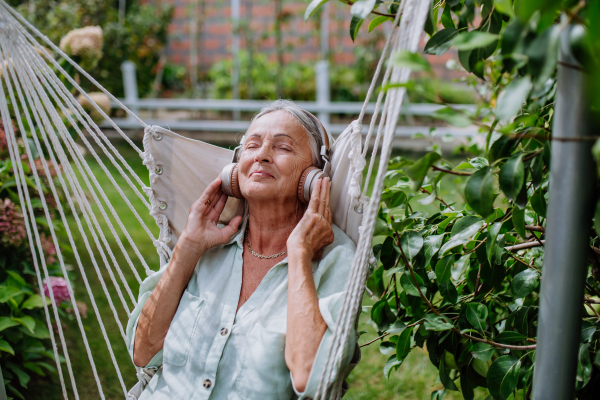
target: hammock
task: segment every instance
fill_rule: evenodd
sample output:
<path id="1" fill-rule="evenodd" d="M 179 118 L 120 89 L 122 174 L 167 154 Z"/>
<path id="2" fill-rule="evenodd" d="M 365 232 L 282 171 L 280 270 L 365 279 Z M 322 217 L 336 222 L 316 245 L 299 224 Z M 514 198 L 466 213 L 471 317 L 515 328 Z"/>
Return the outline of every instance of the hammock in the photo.
<path id="1" fill-rule="evenodd" d="M 168 262 L 177 239 L 184 226 L 190 206 L 232 157 L 232 151 L 183 137 L 161 127 L 147 125 L 4 1 L 0 0 L 0 66 L 2 70 L 0 89 L 0 117 L 3 122 L 39 289 L 43 293 L 43 282 L 49 275 L 29 191 L 35 190 L 40 199 L 62 273 L 67 277 L 67 268 L 43 189 L 41 178 L 45 176 L 82 278 L 125 398 L 127 391 L 82 261 L 82 256 L 88 254 L 123 340 L 127 343 L 119 312 L 130 315 L 130 303 L 135 306 L 137 302 L 115 257 L 115 252 L 122 254 L 138 283 L 142 280 L 137 270 L 140 265 L 149 275 L 152 271 L 84 157 L 78 138 L 103 171 L 156 248 L 162 265 Z M 410 71 L 389 63 L 384 68 L 384 61 L 398 51 L 416 52 L 430 5 L 429 1 L 404 0 L 400 6 L 392 29 L 389 33 L 359 117 L 343 132 L 333 146 L 331 202 L 335 223 L 355 241 L 357 248 L 344 300 L 344 308 L 337 322 L 335 337 L 315 399 L 341 398 L 343 376 L 330 388 L 322 384 L 332 375 L 340 360 L 359 309 L 370 265 L 375 261 L 370 247 L 394 134 Z M 63 58 L 144 128 L 143 150 L 139 149 L 49 53 L 40 43 L 46 45 Z M 137 153 L 149 170 L 150 188 L 145 185 L 65 85 L 65 81 L 72 85 Z M 64 399 L 68 399 L 67 388 L 60 363 L 57 342 L 51 320 L 60 321 L 52 286 L 48 285 L 50 304 L 44 298 L 44 310 Z M 71 284 L 67 278 L 67 289 L 100 397 L 105 398 Z M 382 87 L 387 85 L 390 89 L 380 91 L 366 137 L 362 140 L 362 123 L 366 108 L 383 69 Z M 158 223 L 159 233 L 156 238 L 117 181 L 138 198 Z M 61 324 L 57 322 L 56 327 L 74 397 L 79 398 L 75 377 Z M 378 171 L 369 201 L 367 189 L 379 149 L 381 149 Z M 364 188 L 361 184 L 367 154 L 379 118 Z M 97 149 L 107 158 L 120 177 L 114 178 L 99 155 Z M 26 156 L 33 175 L 33 182 L 26 178 L 22 159 Z M 73 219 L 83 245 L 77 246 L 71 229 Z M 20 133 L 26 153 L 22 154 L 14 127 Z M 109 284 L 115 288 L 119 301 L 113 301 L 109 291 Z M 39 155 L 43 171 L 36 170 L 34 154 Z M 107 236 L 114 238 L 116 246 L 109 246 Z M 228 210 L 235 206 L 233 198 L 228 200 Z M 59 190 L 63 191 L 65 204 L 60 201 Z M 111 283 L 104 281 L 103 272 L 108 274 Z M 54 185 L 54 173 L 60 186 Z M 63 170 L 52 167 L 61 164 Z"/>

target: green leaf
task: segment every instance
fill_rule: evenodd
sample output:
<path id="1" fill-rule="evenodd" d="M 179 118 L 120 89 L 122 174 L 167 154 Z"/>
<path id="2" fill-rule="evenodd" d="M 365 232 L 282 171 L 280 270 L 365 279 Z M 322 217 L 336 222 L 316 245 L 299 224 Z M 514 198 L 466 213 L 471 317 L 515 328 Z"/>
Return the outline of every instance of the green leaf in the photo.
<path id="1" fill-rule="evenodd" d="M 456 304 L 458 300 L 458 293 L 456 288 L 452 282 L 448 281 L 439 285 L 439 289 L 440 293 L 445 300 L 452 304 Z"/>
<path id="2" fill-rule="evenodd" d="M 511 17 L 514 17 L 513 5 L 511 0 L 494 0 L 494 5 L 496 9 L 497 10 L 501 13 Z"/>
<path id="3" fill-rule="evenodd" d="M 399 368 L 400 365 L 402 364 L 403 360 L 398 361 L 396 354 L 393 354 L 393 355 L 389 357 L 384 366 L 383 371 L 384 376 L 388 379 L 392 371 Z"/>
<path id="4" fill-rule="evenodd" d="M 407 50 L 402 50 L 397 52 L 391 57 L 390 61 L 394 66 L 408 68 L 414 71 L 424 71 L 431 72 L 431 67 L 428 61 L 424 57 L 417 53 L 413 53 Z"/>
<path id="5" fill-rule="evenodd" d="M 388 235 L 384 241 L 381 247 L 380 260 L 384 268 L 387 270 L 391 268 L 395 265 L 398 258 L 400 254 L 397 248 L 395 245 L 394 238 Z"/>
<path id="6" fill-rule="evenodd" d="M 522 161 L 523 153 L 520 152 L 514 155 L 500 168 L 499 179 L 500 188 L 501 188 L 510 200 L 515 200 L 523 185 L 525 176 L 524 166 Z"/>
<path id="7" fill-rule="evenodd" d="M 557 24 L 545 30 L 532 41 L 527 48 L 525 54 L 528 58 L 528 66 L 531 76 L 535 78 L 534 87 L 540 88 L 550 79 L 556 67 L 558 56 L 559 41 L 561 29 Z"/>
<path id="8" fill-rule="evenodd" d="M 424 241 L 422 237 L 418 232 L 414 231 L 408 231 L 403 233 L 400 239 L 400 244 L 405 255 L 409 261 L 413 260 L 419 252 L 423 246 Z"/>
<path id="9" fill-rule="evenodd" d="M 405 330 L 407 325 L 403 322 L 399 320 L 397 320 L 388 328 L 387 333 L 392 334 L 390 335 L 398 334 Z"/>
<path id="10" fill-rule="evenodd" d="M 437 261 L 435 268 L 435 273 L 439 284 L 445 283 L 450 280 L 451 276 L 451 271 L 454 264 L 454 255 L 448 255 Z"/>
<path id="11" fill-rule="evenodd" d="M 329 1 L 330 0 L 313 0 L 308 6 L 306 10 L 304 15 L 304 19 L 305 21 L 314 13 L 317 8 Z"/>
<path id="12" fill-rule="evenodd" d="M 34 362 L 27 362 L 23 364 L 23 367 L 41 376 L 45 376 L 45 374 L 41 367 L 36 363 Z"/>
<path id="13" fill-rule="evenodd" d="M 389 20 L 389 21 L 393 21 L 394 20 L 390 17 L 382 16 L 377 16 L 369 23 L 368 30 L 369 34 L 371 32 L 378 26 Z"/>
<path id="14" fill-rule="evenodd" d="M 519 273 L 513 278 L 512 285 L 512 292 L 515 298 L 522 298 L 527 296 L 538 286 L 539 282 L 539 274 L 537 271 L 528 268 Z"/>
<path id="15" fill-rule="evenodd" d="M 405 169 L 406 175 L 411 179 L 412 183 L 412 189 L 416 191 L 420 188 L 425 177 L 430 167 L 437 161 L 441 158 L 441 154 L 434 152 L 430 152 L 425 155 L 418 160 L 410 166 Z"/>
<path id="16" fill-rule="evenodd" d="M 363 20 L 355 16 L 352 16 L 352 17 L 349 30 L 350 36 L 353 42 L 354 42 L 355 39 L 362 24 Z"/>
<path id="17" fill-rule="evenodd" d="M 33 331 L 34 332 L 32 332 L 27 329 L 23 327 L 21 328 L 23 332 L 24 333 L 29 336 L 39 339 L 47 339 L 51 336 L 50 335 L 49 331 L 46 325 L 40 321 L 36 321 L 35 327 Z"/>
<path id="18" fill-rule="evenodd" d="M 14 321 L 22 325 L 28 329 L 31 333 L 34 333 L 34 329 L 36 325 L 35 321 L 32 317 L 28 316 L 24 316 L 20 318 L 13 318 Z"/>
<path id="19" fill-rule="evenodd" d="M 398 361 L 403 361 L 409 353 L 411 348 L 411 339 L 414 326 L 403 330 L 398 339 L 396 350 L 396 356 Z"/>
<path id="20" fill-rule="evenodd" d="M 408 295 L 416 297 L 421 297 L 412 276 L 409 271 L 404 271 L 406 272 L 400 276 L 400 282 L 401 286 Z M 415 277 L 424 295 L 426 292 L 426 288 L 424 287 L 422 279 L 419 275 L 415 274 Z"/>
<path id="21" fill-rule="evenodd" d="M 9 317 L 5 316 L 1 316 L 3 317 L 0 317 L 0 331 L 2 331 L 6 329 L 14 326 L 19 325 L 19 323 L 14 321 L 14 320 Z"/>
<path id="22" fill-rule="evenodd" d="M 589 352 L 590 342 L 585 344 L 580 344 L 578 355 L 578 362 L 576 378 L 576 390 L 579 390 L 586 386 L 589 381 L 591 377 L 592 369 L 592 365 Z"/>
<path id="23" fill-rule="evenodd" d="M 355 16 L 363 20 L 369 15 L 375 6 L 377 0 L 357 0 L 351 7 L 351 12 L 352 16 Z"/>
<path id="24" fill-rule="evenodd" d="M 424 263 L 425 266 L 429 265 L 433 257 L 439 250 L 443 240 L 445 234 L 441 234 L 439 235 L 433 235 L 427 236 L 424 240 L 424 254 L 425 258 Z"/>
<path id="25" fill-rule="evenodd" d="M 490 45 L 498 40 L 499 36 L 496 34 L 474 30 L 472 31 L 458 34 L 452 41 L 451 44 L 458 50 L 463 51 L 472 50 Z"/>
<path id="26" fill-rule="evenodd" d="M 0 351 L 2 351 L 12 354 L 10 355 L 14 355 L 14 351 L 12 347 L 11 347 L 9 343 L 1 339 L 0 340 Z"/>
<path id="27" fill-rule="evenodd" d="M 494 347 L 486 343 L 480 342 L 474 344 L 471 350 L 472 356 L 475 358 L 485 362 L 489 361 L 492 357 L 494 353 Z"/>
<path id="28" fill-rule="evenodd" d="M 524 239 L 526 238 L 525 223 L 525 210 L 520 208 L 518 206 L 513 208 L 512 213 L 512 219 L 513 225 L 517 233 Z"/>
<path id="29" fill-rule="evenodd" d="M 31 309 L 43 307 L 43 298 L 38 294 L 36 294 L 31 296 L 22 304 L 22 308 L 31 310 Z"/>
<path id="30" fill-rule="evenodd" d="M 505 121 L 509 120 L 517 114 L 526 100 L 532 88 L 531 76 L 527 75 L 527 76 L 516 78 L 499 94 L 496 110 L 496 114 L 499 119 Z"/>
<path id="31" fill-rule="evenodd" d="M 493 187 L 493 174 L 491 168 L 482 168 L 474 173 L 467 182 L 465 189 L 465 198 L 472 209 L 482 216 L 485 217 L 489 216 L 493 211 L 494 192 Z"/>
<path id="32" fill-rule="evenodd" d="M 467 239 L 471 237 L 476 233 L 477 233 L 483 224 L 483 220 L 479 216 L 468 215 L 457 220 L 452 228 L 451 233 L 451 238 L 456 239 Z"/>
<path id="33" fill-rule="evenodd" d="M 508 344 L 516 342 L 523 341 L 527 339 L 527 337 L 517 332 L 511 331 L 505 331 L 497 335 L 494 339 L 494 341 L 504 344 Z"/>
<path id="34" fill-rule="evenodd" d="M 588 342 L 590 341 L 593 335 L 596 331 L 596 325 L 593 323 L 589 321 L 583 321 L 582 326 L 581 342 L 583 343 Z"/>
<path id="35" fill-rule="evenodd" d="M 484 304 L 478 303 L 467 303 L 466 306 L 466 315 L 467 319 L 472 326 L 476 329 L 481 332 L 485 331 L 487 327 L 486 321 L 488 316 L 488 311 Z"/>
<path id="36" fill-rule="evenodd" d="M 20 385 L 24 388 L 28 388 L 27 387 L 28 382 L 29 384 L 30 376 L 18 367 L 15 365 L 11 363 L 8 364 L 8 369 L 16 375 L 19 380 Z"/>
<path id="37" fill-rule="evenodd" d="M 23 293 L 22 290 L 13 287 L 7 286 L 0 286 L 0 303 L 4 303 L 11 299 L 11 298 L 20 294 Z"/>
<path id="38" fill-rule="evenodd" d="M 546 218 L 547 206 L 546 201 L 544 195 L 543 188 L 538 188 L 530 198 L 531 205 L 535 212 L 542 217 Z"/>
<path id="39" fill-rule="evenodd" d="M 497 222 L 493 224 L 488 228 L 488 234 L 486 244 L 486 251 L 487 259 L 491 267 L 494 265 L 494 257 L 496 249 L 498 234 L 501 228 L 502 224 L 501 222 Z"/>
<path id="40" fill-rule="evenodd" d="M 517 386 L 521 363 L 519 358 L 512 355 L 506 355 L 500 357 L 493 362 L 488 371 L 487 376 L 487 382 L 490 393 L 495 399 L 502 400 L 507 400 Z"/>
<path id="41" fill-rule="evenodd" d="M 458 34 L 458 30 L 454 28 L 446 28 L 448 29 L 443 29 L 435 33 L 427 43 L 425 47 L 423 52 L 426 54 L 441 56 L 443 54 L 451 47 L 451 42 Z"/>
<path id="42" fill-rule="evenodd" d="M 450 320 L 446 317 L 439 316 L 434 314 L 428 314 L 425 319 L 424 325 L 426 330 L 437 331 L 446 331 L 452 329 L 454 326 Z"/>
<path id="43" fill-rule="evenodd" d="M 452 379 L 450 377 L 446 368 L 445 361 L 445 357 L 441 357 L 440 362 L 439 369 L 439 373 L 440 381 L 447 390 L 458 391 L 458 389 L 456 385 Z"/>

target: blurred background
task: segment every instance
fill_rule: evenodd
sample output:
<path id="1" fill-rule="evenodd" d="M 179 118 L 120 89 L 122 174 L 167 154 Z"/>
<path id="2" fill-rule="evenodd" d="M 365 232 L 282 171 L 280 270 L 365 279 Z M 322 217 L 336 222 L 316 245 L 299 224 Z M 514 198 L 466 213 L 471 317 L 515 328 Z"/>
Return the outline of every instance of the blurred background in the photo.
<path id="1" fill-rule="evenodd" d="M 120 99 L 147 123 L 163 126 L 185 136 L 232 148 L 247 127 L 250 119 L 266 102 L 281 98 L 297 101 L 304 108 L 315 113 L 333 135 L 338 135 L 359 113 L 391 24 L 388 20 L 373 30 L 365 22 L 354 42 L 349 35 L 350 8 L 341 2 L 329 2 L 305 22 L 306 2 L 301 0 L 154 0 L 34 0 L 29 1 L 9 0 L 10 4 L 79 63 L 110 92 Z M 450 104 L 473 112 L 486 100 L 486 86 L 462 69 L 452 49 L 440 57 L 426 55 L 432 70 L 414 73 L 394 143 L 394 153 L 416 159 L 421 153 L 435 149 L 444 151 L 448 157 L 476 145 L 478 127 L 459 114 L 441 112 Z M 425 351 L 418 349 L 412 352 L 399 370 L 386 377 L 382 371 L 389 354 L 381 354 L 378 345 L 363 347 L 363 359 L 350 377 L 350 388 L 345 399 L 429 399 L 433 389 L 442 387 Z M 82 398 L 97 398 L 97 389 L 81 340 L 81 335 L 66 304 L 63 322 L 68 339 L 69 353 L 77 373 L 78 390 Z M 56 374 L 27 373 L 31 376 L 17 385 L 17 377 L 13 376 L 14 396 L 30 399 L 58 399 L 62 396 Z M 90 344 L 107 398 L 123 398 L 102 337 L 90 335 Z M 143 131 L 102 93 L 94 99 L 134 141 L 141 141 Z M 137 154 L 119 140 L 105 122 L 106 133 L 147 185 L 148 174 Z M 115 344 L 117 359 L 129 388 L 138 381 L 125 348 Z M 367 343 L 377 337 L 366 312 L 361 320 L 361 344 Z M 465 184 L 459 176 L 453 184 L 441 188 L 457 202 L 464 202 L 458 189 Z M 70 277 L 85 310 L 87 295 L 79 277 L 75 274 Z M 94 47 L 94 33 L 78 30 L 92 26 L 101 27 L 102 45 Z M 114 343 L 121 342 L 115 323 L 108 318 L 105 324 Z M 97 332 L 99 328 L 95 318 L 85 318 L 86 331 Z M 105 178 L 106 194 L 117 203 L 118 195 Z M 109 312 L 107 300 L 100 294 L 96 300 L 102 312 Z M 88 93 L 98 91 L 90 82 L 81 79 L 80 84 Z M 139 249 L 146 254 L 154 255 L 155 248 L 150 244 Z M 128 275 L 127 280 L 137 294 L 138 282 Z M 99 165 L 90 158 L 89 164 L 102 176 Z M 127 209 L 116 204 L 117 212 L 128 215 Z M 460 392 L 451 392 L 446 399 L 459 398 Z M 145 213 L 147 226 L 155 225 L 151 217 Z M 62 64 L 68 72 L 76 73 L 66 62 Z M 144 232 L 132 232 L 132 238 L 142 237 Z M 83 47 L 88 53 L 76 52 Z"/>

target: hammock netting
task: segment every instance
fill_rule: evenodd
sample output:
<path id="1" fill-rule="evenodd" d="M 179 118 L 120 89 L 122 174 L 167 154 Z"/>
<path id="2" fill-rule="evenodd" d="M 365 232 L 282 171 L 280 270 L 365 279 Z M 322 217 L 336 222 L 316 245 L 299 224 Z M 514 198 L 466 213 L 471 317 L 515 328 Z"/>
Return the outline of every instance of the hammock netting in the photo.
<path id="1" fill-rule="evenodd" d="M 67 278 L 69 298 L 100 398 L 104 399 L 102 380 L 97 371 L 89 340 L 100 336 L 104 342 L 124 397 L 129 398 L 121 370 L 128 374 L 135 373 L 133 365 L 119 366 L 114 351 L 124 351 L 127 342 L 124 326 L 137 300 L 121 268 L 127 268 L 138 284 L 142 281 L 140 270 L 148 274 L 168 261 L 181 228 L 182 213 L 186 217 L 190 205 L 230 157 L 231 151 L 182 137 L 161 127 L 147 125 L 11 7 L 0 0 L 0 117 L 3 123 L 39 289 L 43 293 L 43 282 L 50 277 L 37 220 L 43 219 L 56 250 L 56 256 L 62 274 L 67 277 L 70 269 L 66 259 L 75 263 L 75 273 L 80 275 L 99 327 L 98 331 L 89 331 L 84 328 L 74 290 Z M 332 199 L 332 209 L 337 215 L 333 220 L 358 244 L 333 342 L 315 399 L 340 399 L 343 378 L 328 388 L 323 382 L 328 381 L 341 357 L 359 309 L 370 265 L 373 261 L 371 243 L 393 139 L 410 70 L 385 61 L 400 51 L 416 52 L 431 2 L 419 0 L 403 0 L 387 38 L 361 113 L 334 144 L 334 155 L 339 160 L 331 184 L 345 189 L 338 199 Z M 45 317 L 64 398 L 79 398 L 76 376 L 51 285 L 47 285 L 50 297 L 43 297 Z M 88 80 L 141 125 L 145 132 L 142 150 L 133 142 L 79 84 L 80 78 Z M 150 185 L 145 184 L 76 98 L 81 96 L 132 148 L 149 171 Z M 197 172 L 192 191 L 185 192 L 164 178 L 165 164 L 180 166 L 172 174 L 185 170 L 194 148 L 214 155 L 216 161 L 204 160 L 205 171 Z M 362 135 L 362 123 L 366 108 L 379 82 L 390 89 L 379 91 L 374 112 L 366 136 Z M 110 340 L 104 321 L 113 317 L 122 340 Z M 46 46 L 67 62 L 77 72 L 71 76 L 47 50 Z M 112 204 L 105 192 L 107 183 L 119 196 L 119 204 Z M 160 264 L 152 254 L 144 254 L 139 248 L 147 247 L 152 243 L 160 256 Z M 371 193 L 366 192 L 378 154 L 379 164 Z M 102 315 L 97 304 L 105 299 L 113 315 Z M 361 185 L 367 154 L 371 147 L 372 151 L 363 188 Z M 72 253 L 67 256 L 59 244 L 59 237 L 71 247 Z M 147 226 L 147 211 L 154 218 L 159 228 Z M 144 237 L 132 237 L 131 230 L 141 231 Z M 91 271 L 90 262 L 96 275 L 93 281 L 87 274 Z M 188 153 L 172 150 L 177 146 L 188 149 Z M 32 173 L 33 181 L 26 176 L 26 167 Z M 120 215 L 124 212 L 129 214 L 126 223 Z M 53 209 L 57 210 L 59 218 L 53 219 Z M 132 217 L 140 226 L 131 227 Z M 64 370 L 59 355 L 64 357 Z"/>

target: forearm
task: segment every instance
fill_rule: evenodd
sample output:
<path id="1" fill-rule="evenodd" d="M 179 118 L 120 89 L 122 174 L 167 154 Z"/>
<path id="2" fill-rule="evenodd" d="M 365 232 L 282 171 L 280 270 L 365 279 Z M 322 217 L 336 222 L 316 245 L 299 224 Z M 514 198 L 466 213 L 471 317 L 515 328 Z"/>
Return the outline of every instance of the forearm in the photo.
<path id="1" fill-rule="evenodd" d="M 173 318 L 176 312 L 182 295 L 194 271 L 196 265 L 201 255 L 197 250 L 180 240 L 175 248 L 167 269 L 141 311 L 135 335 L 134 350 L 134 363 L 139 366 L 146 366 L 155 354 L 163 347 L 165 338 Z"/>
<path id="2" fill-rule="evenodd" d="M 319 309 L 319 302 L 312 272 L 311 256 L 306 252 L 296 250 L 289 253 L 288 260 L 288 295 L 287 318 L 287 329 L 285 355 L 288 367 L 292 373 L 297 390 L 303 391 L 309 376 L 319 346 L 327 327 Z"/>

